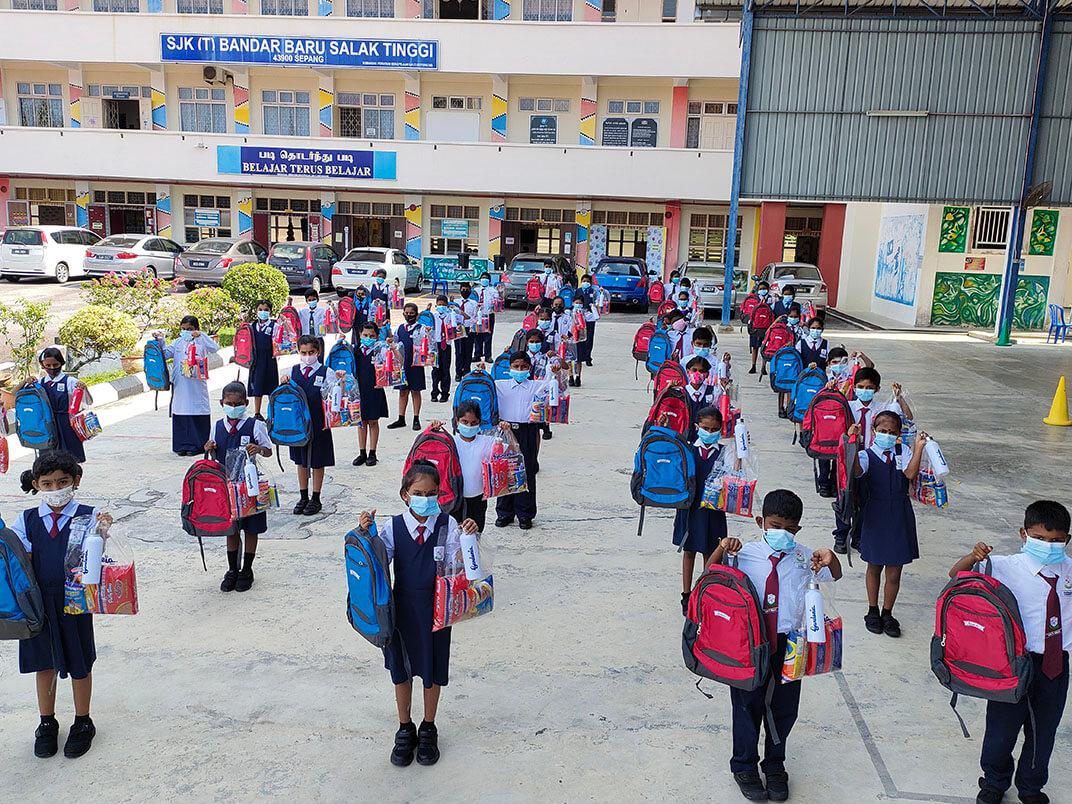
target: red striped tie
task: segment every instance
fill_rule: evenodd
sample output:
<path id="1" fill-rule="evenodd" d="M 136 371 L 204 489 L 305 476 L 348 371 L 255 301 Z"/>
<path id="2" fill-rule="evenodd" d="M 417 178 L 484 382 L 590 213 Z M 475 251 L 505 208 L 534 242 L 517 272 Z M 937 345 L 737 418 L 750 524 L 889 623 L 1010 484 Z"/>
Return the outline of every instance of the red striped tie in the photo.
<path id="1" fill-rule="evenodd" d="M 771 569 L 765 583 L 763 609 L 768 641 L 771 645 L 777 644 L 778 626 L 778 603 L 779 581 L 777 570 L 777 566 L 783 556 L 782 554 L 773 554 L 769 556 L 771 564 Z"/>
<path id="2" fill-rule="evenodd" d="M 59 520 L 63 513 L 53 511 L 51 514 L 52 522 L 49 534 L 50 538 L 57 538 L 60 532 Z"/>
<path id="3" fill-rule="evenodd" d="M 424 534 L 426 530 L 426 526 L 420 524 L 417 528 L 417 537 L 416 542 L 418 546 L 423 545 L 425 538 Z"/>
<path id="4" fill-rule="evenodd" d="M 1046 620 L 1044 624 L 1044 647 L 1041 671 L 1049 679 L 1055 679 L 1061 672 L 1063 663 L 1062 659 L 1063 647 L 1061 604 L 1057 592 L 1057 578 L 1039 575 L 1050 585 L 1046 605 Z"/>

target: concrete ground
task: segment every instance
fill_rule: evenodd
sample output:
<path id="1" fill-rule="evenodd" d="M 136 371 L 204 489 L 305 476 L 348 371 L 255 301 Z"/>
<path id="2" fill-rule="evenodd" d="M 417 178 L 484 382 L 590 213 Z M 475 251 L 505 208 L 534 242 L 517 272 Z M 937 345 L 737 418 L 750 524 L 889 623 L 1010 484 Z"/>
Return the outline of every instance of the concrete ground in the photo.
<path id="1" fill-rule="evenodd" d="M 543 444 L 539 515 L 534 530 L 492 529 L 497 596 L 494 614 L 454 629 L 451 685 L 445 690 L 438 719 L 443 757 L 437 767 L 393 768 L 387 759 L 396 722 L 391 686 L 379 653 L 352 631 L 345 618 L 342 540 L 364 507 L 397 514 L 399 474 L 413 431 L 384 431 L 376 468 L 351 468 L 357 433 L 335 431 L 338 466 L 330 472 L 321 516 L 293 518 L 294 474 L 282 477 L 284 508 L 273 514 L 256 563 L 257 583 L 247 595 L 217 591 L 225 566 L 222 544 L 208 545 L 210 572 L 201 571 L 196 545 L 179 527 L 179 484 L 189 461 L 171 455 L 165 400 L 156 412 L 148 395 L 101 410 L 106 432 L 92 443 L 80 499 L 115 512 L 117 533 L 136 540 L 141 610 L 136 617 L 97 617 L 94 716 L 99 734 L 90 755 L 79 760 L 33 758 L 32 740 L 37 718 L 32 679 L 18 675 L 15 643 L 0 643 L 0 752 L 5 800 L 53 800 L 59 790 L 91 791 L 97 800 L 341 800 L 544 801 L 741 800 L 727 768 L 730 740 L 728 693 L 711 682 L 705 699 L 681 663 L 678 555 L 670 545 L 670 512 L 651 512 L 642 538 L 636 536 L 637 509 L 628 492 L 633 454 L 650 399 L 628 353 L 637 317 L 616 314 L 598 325 L 595 360 L 573 402 L 575 421 Z M 973 737 L 965 740 L 927 663 L 934 604 L 950 564 L 980 538 L 1014 552 L 1024 505 L 1038 497 L 1057 497 L 1069 505 L 1072 430 L 1042 426 L 1059 373 L 1072 374 L 1072 348 L 1014 347 L 1002 350 L 964 337 L 847 332 L 830 337 L 871 354 L 887 380 L 905 384 L 923 426 L 940 440 L 953 468 L 948 510 L 916 509 L 923 558 L 906 569 L 898 609 L 905 636 L 897 641 L 865 632 L 863 579 L 859 562 L 837 586 L 838 605 L 846 621 L 845 672 L 806 680 L 799 721 L 788 743 L 793 800 L 839 804 L 886 800 L 973 802 L 984 705 L 974 699 L 960 702 Z M 791 442 L 791 427 L 776 418 L 770 388 L 745 372 L 744 337 L 736 332 L 721 339 L 731 351 L 761 465 L 761 491 L 787 485 L 806 499 L 803 544 L 828 545 L 832 512 L 813 492 L 810 460 Z M 1071 730 L 1066 721 L 1058 735 L 1049 791 L 1055 802 L 1072 800 Z M 8 520 L 32 501 L 18 492 L 17 477 L 29 462 L 22 456 L 0 482 L 0 509 Z M 72 720 L 69 683 L 62 682 L 57 712 L 65 734 Z M 730 533 L 756 538 L 756 525 L 734 518 Z M 447 404 L 426 404 L 424 419 L 448 416 Z M 513 328 L 501 325 L 495 343 L 503 344 Z M 219 370 L 214 387 L 235 376 Z"/>

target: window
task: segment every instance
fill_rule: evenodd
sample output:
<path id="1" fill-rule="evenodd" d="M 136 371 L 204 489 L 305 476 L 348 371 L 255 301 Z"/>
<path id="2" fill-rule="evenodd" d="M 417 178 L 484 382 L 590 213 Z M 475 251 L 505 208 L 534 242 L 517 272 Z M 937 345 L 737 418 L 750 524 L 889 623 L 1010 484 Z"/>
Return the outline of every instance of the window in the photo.
<path id="1" fill-rule="evenodd" d="M 231 236 L 231 221 L 230 198 L 226 196 L 185 194 L 183 198 L 183 208 L 184 238 L 187 243 L 193 243 L 210 238 L 226 238 Z M 197 211 L 207 211 L 218 212 L 220 217 L 220 227 L 197 227 L 195 216 Z"/>
<path id="2" fill-rule="evenodd" d="M 47 127 L 63 127 L 63 101 L 61 84 L 52 84 L 24 83 L 20 82 L 16 85 L 17 90 L 20 121 L 21 126 Z"/>
<path id="3" fill-rule="evenodd" d="M 139 0 L 93 0 L 93 9 L 95 12 L 116 13 L 138 13 L 140 9 L 139 6 Z"/>
<path id="4" fill-rule="evenodd" d="M 223 0 L 177 0 L 177 12 L 189 14 L 223 14 Z"/>
<path id="5" fill-rule="evenodd" d="M 603 0 L 601 19 L 601 21 L 608 22 L 613 22 L 616 18 L 616 0 Z"/>
<path id="6" fill-rule="evenodd" d="M 432 108 L 438 110 L 450 110 L 454 111 L 467 110 L 471 111 L 474 110 L 479 111 L 482 107 L 482 98 L 478 96 L 463 97 L 459 96 L 433 96 L 432 103 Z"/>
<path id="7" fill-rule="evenodd" d="M 227 133 L 227 123 L 226 95 L 224 88 L 194 88 L 187 87 L 178 89 L 180 117 L 180 130 L 190 132 L 215 133 Z"/>
<path id="8" fill-rule="evenodd" d="M 676 21 L 676 16 L 677 12 L 676 5 L 676 0 L 663 0 L 662 5 L 662 21 L 667 22 L 672 22 Z"/>
<path id="9" fill-rule="evenodd" d="M 431 205 L 431 231 L 430 250 L 432 254 L 455 254 L 464 251 L 476 255 L 479 245 L 479 223 L 480 211 L 478 206 L 446 205 Z M 442 224 L 444 218 L 456 222 L 463 220 L 467 223 L 468 232 L 465 238 L 442 236 Z"/>
<path id="10" fill-rule="evenodd" d="M 607 233 L 606 256 L 613 257 L 644 257 L 646 250 L 647 229 L 619 228 L 609 228 Z"/>
<path id="11" fill-rule="evenodd" d="M 607 114 L 650 115 L 657 115 L 660 111 L 660 101 L 648 100 L 643 101 L 639 100 L 609 100 L 607 107 Z"/>
<path id="12" fill-rule="evenodd" d="M 308 6 L 308 0 L 261 0 L 261 13 L 264 15 L 287 16 L 308 16 L 309 11 Z"/>
<path id="13" fill-rule="evenodd" d="M 262 91 L 262 105 L 264 134 L 299 136 L 310 136 L 310 92 L 278 91 Z"/>
<path id="14" fill-rule="evenodd" d="M 387 18 L 394 17 L 394 0 L 347 0 L 346 7 L 347 16 L 352 17 L 378 17 Z"/>
<path id="15" fill-rule="evenodd" d="M 338 112 L 338 135 L 344 137 L 380 139 L 395 139 L 395 96 L 391 94 L 341 92 L 337 94 Z"/>
<path id="16" fill-rule="evenodd" d="M 523 19 L 529 21 L 572 21 L 572 0 L 524 0 L 523 11 Z"/>
<path id="17" fill-rule="evenodd" d="M 58 10 L 58 5 L 57 0 L 12 0 L 11 8 L 15 10 L 36 10 L 53 11 Z"/>
<path id="18" fill-rule="evenodd" d="M 688 260 L 725 263 L 725 247 L 727 224 L 727 216 L 723 214 L 691 214 L 689 220 Z M 739 254 L 741 231 L 740 227 L 741 221 L 739 216 L 735 242 L 735 264 L 739 264 L 736 260 Z"/>
<path id="19" fill-rule="evenodd" d="M 523 97 L 518 99 L 518 110 L 522 112 L 534 112 L 547 113 L 551 112 L 562 113 L 569 113 L 571 106 L 571 100 L 568 98 L 539 98 Z"/>
<path id="20" fill-rule="evenodd" d="M 975 223 L 973 232 L 972 245 L 973 249 L 983 249 L 1004 250 L 1007 246 L 1011 211 L 1006 207 L 976 207 L 975 212 Z"/>
<path id="21" fill-rule="evenodd" d="M 734 141 L 736 121 L 737 104 L 724 102 L 690 101 L 687 108 L 688 115 L 685 147 L 720 150 L 732 150 Z"/>
<path id="22" fill-rule="evenodd" d="M 147 86 L 129 86 L 107 85 L 91 84 L 87 86 L 88 95 L 92 97 L 104 97 L 119 100 L 143 98 L 147 99 L 151 98 L 151 87 Z"/>

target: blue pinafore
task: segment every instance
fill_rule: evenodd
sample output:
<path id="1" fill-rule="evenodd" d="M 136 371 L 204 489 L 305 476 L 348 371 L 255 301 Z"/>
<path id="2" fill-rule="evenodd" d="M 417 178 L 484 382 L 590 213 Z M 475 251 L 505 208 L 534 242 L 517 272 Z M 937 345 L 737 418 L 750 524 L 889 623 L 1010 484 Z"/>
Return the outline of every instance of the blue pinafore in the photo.
<path id="1" fill-rule="evenodd" d="M 71 425 L 69 410 L 68 377 L 64 375 L 62 381 L 52 382 L 46 379 L 42 384 L 47 395 L 54 415 L 59 442 L 58 448 L 71 454 L 78 463 L 84 463 L 86 459 L 83 443 L 76 434 Z"/>
<path id="2" fill-rule="evenodd" d="M 394 540 L 394 595 L 396 619 L 396 630 L 393 638 L 384 650 L 385 666 L 391 673 L 392 683 L 401 684 L 416 676 L 421 676 L 425 689 L 435 685 L 444 686 L 448 685 L 451 628 L 432 632 L 436 570 L 434 553 L 441 531 L 449 526 L 449 516 L 442 512 L 433 522 L 429 520 L 424 542 L 419 546 L 409 532 L 402 515 L 392 517 L 392 532 Z"/>
<path id="3" fill-rule="evenodd" d="M 297 465 L 315 469 L 335 466 L 335 461 L 331 429 L 325 429 L 322 392 L 327 372 L 326 366 L 322 365 L 306 379 L 303 367 L 299 365 L 292 368 L 291 378 L 304 392 L 309 405 L 312 430 L 312 438 L 310 445 L 290 448 L 290 458 Z"/>
<path id="4" fill-rule="evenodd" d="M 247 417 L 235 433 L 231 433 L 224 418 L 216 422 L 214 436 L 217 455 L 221 463 L 226 467 L 229 454 L 235 450 L 244 449 L 243 438 L 246 444 L 255 443 L 254 438 L 255 420 Z M 248 535 L 259 535 L 267 531 L 267 517 L 265 511 L 240 519 L 238 523 L 240 529 Z"/>
<path id="5" fill-rule="evenodd" d="M 882 453 L 873 448 L 869 450 L 867 471 L 859 478 L 862 501 L 861 510 L 860 555 L 867 563 L 885 566 L 902 566 L 919 557 L 916 523 L 909 494 L 909 481 L 895 459 L 887 463 Z"/>
<path id="6" fill-rule="evenodd" d="M 696 463 L 697 490 L 689 509 L 676 511 L 673 534 L 673 544 L 682 550 L 704 554 L 712 553 L 723 538 L 727 537 L 727 520 L 724 512 L 701 507 L 702 489 L 704 484 L 721 455 L 722 448 L 718 447 L 707 459 L 702 458 L 698 448 L 692 447 Z"/>
<path id="7" fill-rule="evenodd" d="M 413 365 L 413 361 L 415 345 L 413 339 L 413 332 L 419 325 L 402 324 L 398 328 L 396 335 L 398 342 L 402 345 L 405 369 L 405 384 L 396 387 L 401 391 L 422 391 L 426 389 L 427 385 L 426 371 L 425 367 L 418 367 Z M 434 342 L 429 348 L 436 349 Z"/>
<path id="8" fill-rule="evenodd" d="M 797 344 L 797 348 L 801 356 L 801 363 L 804 369 L 807 369 L 811 363 L 815 363 L 817 368 L 825 370 L 827 365 L 829 348 L 828 343 L 826 339 L 821 339 L 817 347 L 813 347 L 807 338 L 801 338 Z"/>
<path id="9" fill-rule="evenodd" d="M 252 325 L 255 349 L 255 356 L 254 365 L 250 368 L 247 386 L 247 392 L 250 397 L 254 397 L 270 395 L 278 386 L 279 369 L 277 361 L 273 353 L 273 337 L 275 322 L 270 322 L 266 324 L 257 323 Z"/>

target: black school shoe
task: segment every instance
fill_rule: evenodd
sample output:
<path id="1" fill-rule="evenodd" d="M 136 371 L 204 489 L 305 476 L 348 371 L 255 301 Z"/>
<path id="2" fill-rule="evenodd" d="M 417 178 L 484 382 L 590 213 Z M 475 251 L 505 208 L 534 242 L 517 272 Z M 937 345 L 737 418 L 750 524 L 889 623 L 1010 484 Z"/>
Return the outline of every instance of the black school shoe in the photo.
<path id="1" fill-rule="evenodd" d="M 404 417 L 399 417 L 397 420 L 386 426 L 386 429 L 397 429 L 405 427 L 406 423 Z"/>
<path id="2" fill-rule="evenodd" d="M 771 801 L 787 801 L 789 797 L 788 774 L 784 770 L 767 773 L 765 776 L 767 792 L 767 798 Z"/>
<path id="3" fill-rule="evenodd" d="M 832 549 L 835 553 L 844 555 L 848 553 L 847 544 L 843 541 L 835 541 Z"/>
<path id="4" fill-rule="evenodd" d="M 1044 793 L 1040 793 L 1034 794 L 1019 794 L 1018 799 L 1021 804 L 1050 804 L 1050 798 Z"/>
<path id="5" fill-rule="evenodd" d="M 422 428 L 419 419 L 415 417 L 413 421 L 412 429 L 419 432 Z"/>
<path id="6" fill-rule="evenodd" d="M 532 528 L 533 524 L 532 520 L 524 519 L 519 518 L 518 523 L 519 529 L 524 530 L 528 530 Z"/>
<path id="7" fill-rule="evenodd" d="M 438 732 L 434 723 L 422 722 L 417 733 L 416 762 L 424 766 L 430 766 L 436 764 L 440 757 L 440 752 L 438 748 Z"/>
<path id="8" fill-rule="evenodd" d="M 514 517 L 497 517 L 494 523 L 496 527 L 502 528 L 508 526 L 513 523 Z"/>
<path id="9" fill-rule="evenodd" d="M 254 575 L 252 569 L 244 570 L 237 574 L 237 581 L 235 587 L 235 591 L 240 592 L 246 592 L 251 588 L 254 582 Z"/>
<path id="10" fill-rule="evenodd" d="M 221 592 L 230 592 L 235 590 L 239 576 L 239 572 L 235 570 L 228 570 L 222 580 L 220 588 Z"/>
<path id="11" fill-rule="evenodd" d="M 72 726 L 64 747 L 64 756 L 68 758 L 79 758 L 89 751 L 96 733 L 95 727 L 91 720 L 87 718 L 86 722 L 80 723 L 76 721 Z"/>
<path id="12" fill-rule="evenodd" d="M 883 624 L 881 616 L 878 614 L 866 614 L 864 618 L 865 627 L 870 632 L 874 634 L 883 634 Z"/>
<path id="13" fill-rule="evenodd" d="M 764 801 L 768 800 L 768 793 L 761 780 L 757 771 L 749 771 L 748 772 L 734 773 L 733 777 L 739 788 L 742 794 L 747 800 L 754 801 Z"/>
<path id="14" fill-rule="evenodd" d="M 757 370 L 756 366 L 752 366 L 747 373 L 750 374 L 756 374 Z"/>
<path id="15" fill-rule="evenodd" d="M 320 500 L 316 499 L 310 499 L 304 510 L 304 515 L 309 516 L 320 513 L 322 509 L 322 504 Z"/>
<path id="16" fill-rule="evenodd" d="M 395 736 L 394 746 L 390 758 L 392 764 L 399 767 L 405 767 L 410 765 L 414 758 L 414 753 L 417 743 L 417 733 L 416 726 L 411 722 L 400 727 Z"/>
<path id="17" fill-rule="evenodd" d="M 364 464 L 368 461 L 367 456 L 368 455 L 360 454 L 352 460 L 352 465 L 356 467 Z"/>
<path id="18" fill-rule="evenodd" d="M 50 721 L 40 723 L 35 732 L 34 755 L 39 758 L 49 758 L 55 755 L 58 750 L 58 742 L 59 724 L 53 717 Z"/>
<path id="19" fill-rule="evenodd" d="M 980 787 L 976 799 L 976 804 L 1001 804 L 1004 797 L 1004 792 L 987 785 L 984 778 L 979 778 Z"/>
<path id="20" fill-rule="evenodd" d="M 365 464 L 369 467 L 373 467 L 377 465 L 378 460 L 375 454 L 370 454 Z"/>
<path id="21" fill-rule="evenodd" d="M 304 514 L 310 501 L 306 498 L 299 498 L 298 502 L 294 506 L 292 513 L 296 515 L 300 515 Z"/>
<path id="22" fill-rule="evenodd" d="M 891 637 L 896 638 L 901 637 L 901 630 L 899 621 L 890 614 L 881 616 L 882 632 Z"/>

